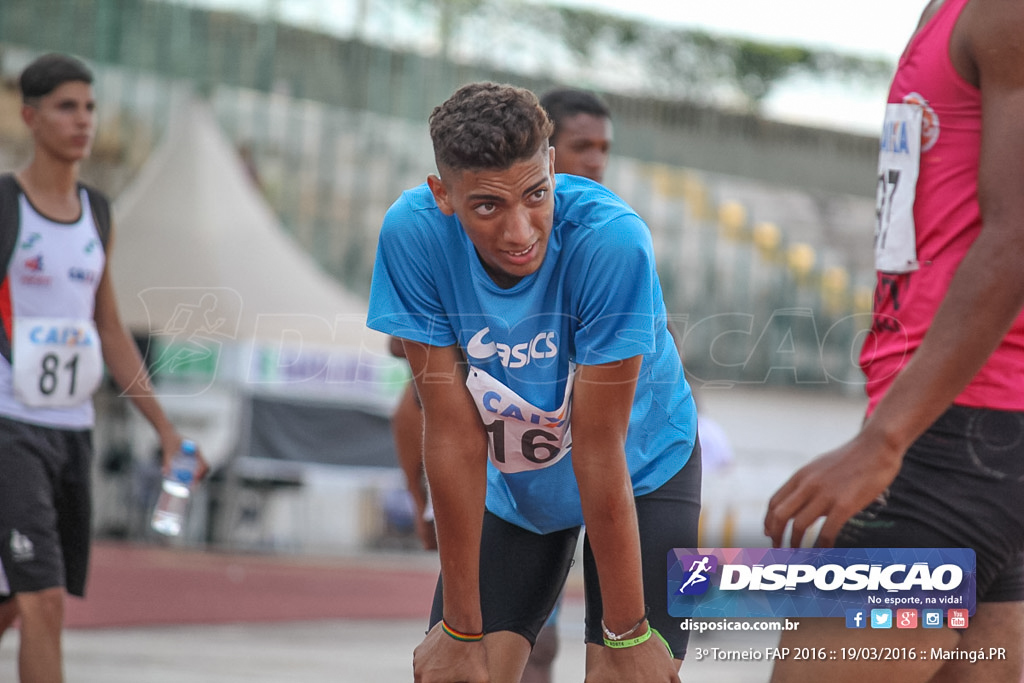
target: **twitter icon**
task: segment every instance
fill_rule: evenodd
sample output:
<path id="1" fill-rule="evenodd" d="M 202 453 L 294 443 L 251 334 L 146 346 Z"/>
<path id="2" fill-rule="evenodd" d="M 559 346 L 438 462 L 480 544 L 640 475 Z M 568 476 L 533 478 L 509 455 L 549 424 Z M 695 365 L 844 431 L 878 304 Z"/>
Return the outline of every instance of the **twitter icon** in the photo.
<path id="1" fill-rule="evenodd" d="M 888 629 L 892 628 L 892 611 L 889 609 L 871 609 L 871 627 L 878 629 Z"/>

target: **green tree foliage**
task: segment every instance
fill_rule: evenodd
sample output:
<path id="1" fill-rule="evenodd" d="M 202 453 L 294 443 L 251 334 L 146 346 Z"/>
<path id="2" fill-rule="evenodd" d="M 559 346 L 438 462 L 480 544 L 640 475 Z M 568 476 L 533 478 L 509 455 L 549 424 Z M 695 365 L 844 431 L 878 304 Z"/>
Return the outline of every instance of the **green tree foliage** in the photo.
<path id="1" fill-rule="evenodd" d="M 522 43 L 524 34 L 533 34 L 535 43 L 552 52 L 562 69 L 577 74 L 574 79 L 600 89 L 621 90 L 691 101 L 714 103 L 727 99 L 754 112 L 783 80 L 800 74 L 823 79 L 860 79 L 872 82 L 889 77 L 894 66 L 884 59 L 867 59 L 824 50 L 715 35 L 597 11 L 543 4 L 536 0 L 400 0 L 410 9 L 435 20 L 443 53 L 453 55 L 453 45 L 482 45 L 480 50 L 465 49 L 461 53 L 485 52 L 474 57 L 500 62 L 500 51 L 491 48 L 501 44 Z M 506 69 L 514 64 L 502 63 Z"/>
<path id="2" fill-rule="evenodd" d="M 732 42 L 732 57 L 737 85 L 753 102 L 759 102 L 769 93 L 772 85 L 794 70 L 807 67 L 813 58 L 810 50 L 789 46 L 776 46 L 748 40 Z"/>

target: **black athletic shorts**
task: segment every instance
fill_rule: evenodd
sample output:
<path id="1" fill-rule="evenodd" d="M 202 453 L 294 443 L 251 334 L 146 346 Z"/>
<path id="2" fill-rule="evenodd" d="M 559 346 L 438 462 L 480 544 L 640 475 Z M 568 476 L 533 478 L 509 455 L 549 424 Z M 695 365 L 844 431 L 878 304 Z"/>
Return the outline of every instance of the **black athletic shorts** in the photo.
<path id="1" fill-rule="evenodd" d="M 898 476 L 883 497 L 852 517 L 835 540 L 838 547 L 953 547 L 974 548 L 977 561 L 977 598 L 979 602 L 1024 601 L 1024 413 L 955 406 L 946 412 L 909 448 Z"/>
<path id="2" fill-rule="evenodd" d="M 509 523 L 488 512 L 485 516 L 482 537 L 480 569 L 480 590 L 484 632 L 510 631 L 522 635 L 533 645 L 550 612 L 556 604 L 572 563 L 580 527 L 540 535 Z M 669 616 L 667 610 L 667 556 L 672 548 L 696 548 L 700 507 L 701 469 L 699 444 L 684 467 L 659 489 L 635 499 L 641 545 L 643 582 L 650 623 L 668 642 L 676 659 L 684 659 L 689 633 L 680 629 L 680 620 Z M 586 603 L 586 643 L 604 644 L 601 622 L 602 605 L 595 561 L 588 541 L 584 537 L 583 562 Z M 439 578 L 430 619 L 430 627 L 441 621 L 443 605 L 442 585 Z"/>
<path id="3" fill-rule="evenodd" d="M 91 433 L 87 430 L 66 430 L 32 425 L 0 417 L 0 587 L 7 586 L 12 594 L 64 586 L 73 595 L 84 596 L 89 555 L 91 511 L 90 466 L 92 455 Z M 0 595 L 0 601 L 11 597 Z"/>

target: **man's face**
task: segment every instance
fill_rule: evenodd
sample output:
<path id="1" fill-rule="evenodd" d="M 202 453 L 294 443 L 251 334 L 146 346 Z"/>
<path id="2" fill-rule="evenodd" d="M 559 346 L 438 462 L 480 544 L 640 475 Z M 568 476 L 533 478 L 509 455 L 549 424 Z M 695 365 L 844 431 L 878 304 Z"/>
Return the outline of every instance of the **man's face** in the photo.
<path id="1" fill-rule="evenodd" d="M 580 113 L 563 119 L 558 126 L 558 132 L 554 140 L 555 154 L 555 169 L 557 173 L 567 173 L 586 177 L 601 183 L 608 163 L 612 139 L 612 124 L 609 118 Z"/>
<path id="2" fill-rule="evenodd" d="M 442 169 L 442 177 L 430 176 L 428 182 L 441 211 L 447 215 L 455 214 L 475 248 L 484 266 L 497 285 L 507 288 L 513 286 L 522 278 L 537 271 L 543 262 L 553 222 L 554 198 L 553 152 L 545 144 L 532 158 L 517 163 L 505 170 L 461 171 Z"/>
<path id="3" fill-rule="evenodd" d="M 95 102 L 91 86 L 82 81 L 70 81 L 62 84 L 50 93 L 23 107 L 22 112 L 23 118 L 35 139 L 38 147 L 46 153 L 62 161 L 73 162 L 85 159 L 90 152 L 95 131 Z"/>

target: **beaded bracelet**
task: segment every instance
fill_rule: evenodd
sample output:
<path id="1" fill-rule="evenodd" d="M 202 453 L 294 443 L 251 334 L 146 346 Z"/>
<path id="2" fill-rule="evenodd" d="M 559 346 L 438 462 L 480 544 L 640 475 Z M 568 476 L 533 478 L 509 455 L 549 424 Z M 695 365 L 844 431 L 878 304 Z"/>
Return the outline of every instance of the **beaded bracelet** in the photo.
<path id="1" fill-rule="evenodd" d="M 478 642 L 482 640 L 484 634 L 482 632 L 478 634 L 465 634 L 455 630 L 448 625 L 446 621 L 442 618 L 441 623 L 442 630 L 450 637 L 460 642 Z"/>

